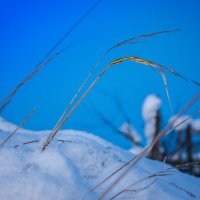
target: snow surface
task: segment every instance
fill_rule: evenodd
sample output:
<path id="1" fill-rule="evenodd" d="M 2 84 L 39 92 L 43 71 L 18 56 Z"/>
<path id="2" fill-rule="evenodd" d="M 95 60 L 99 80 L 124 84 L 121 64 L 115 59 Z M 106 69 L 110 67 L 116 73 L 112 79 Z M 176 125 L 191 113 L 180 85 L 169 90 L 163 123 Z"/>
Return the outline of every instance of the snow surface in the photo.
<path id="1" fill-rule="evenodd" d="M 40 150 L 41 144 L 50 131 L 34 131 L 22 129 L 8 142 L 4 148 L 0 150 L 0 200 L 80 200 L 92 200 L 97 199 L 98 195 L 106 188 L 107 184 L 100 187 L 94 192 L 88 192 L 93 187 L 100 181 L 127 161 L 134 156 L 132 153 L 121 149 L 98 137 L 81 131 L 67 130 L 60 131 L 56 138 L 48 147 L 45 152 L 41 153 Z M 153 200 L 157 199 L 170 200 L 181 200 L 200 199 L 200 179 L 176 171 L 175 175 L 160 177 L 144 181 L 138 185 L 136 185 L 131 189 L 137 189 L 151 185 L 143 190 L 138 190 L 138 192 L 125 192 L 115 199 Z M 112 191 L 105 199 L 109 199 L 114 195 L 125 187 L 151 174 L 170 167 L 163 163 L 146 159 L 142 159 L 117 186 Z M 0 136 L 1 142 L 10 132 L 17 127 L 13 124 L 0 119 Z M 27 144 L 21 144 L 33 140 L 40 140 L 38 142 Z M 58 141 L 59 138 L 66 141 Z"/>

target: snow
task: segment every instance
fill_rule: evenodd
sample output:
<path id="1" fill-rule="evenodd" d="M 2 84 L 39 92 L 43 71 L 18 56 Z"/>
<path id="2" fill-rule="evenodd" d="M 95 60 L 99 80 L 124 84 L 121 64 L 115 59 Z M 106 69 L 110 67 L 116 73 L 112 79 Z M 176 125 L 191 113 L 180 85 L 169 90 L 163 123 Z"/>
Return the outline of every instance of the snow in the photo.
<path id="1" fill-rule="evenodd" d="M 161 108 L 162 102 L 160 98 L 156 95 L 154 94 L 150 94 L 152 95 L 148 95 L 145 100 L 142 107 L 142 115 L 144 120 L 147 121 L 151 120 L 151 119 L 156 117 L 156 112 Z"/>
<path id="2" fill-rule="evenodd" d="M 175 119 L 177 120 L 171 125 L 175 128 L 176 131 L 185 131 L 187 129 L 191 122 L 191 119 L 186 120 L 188 117 L 189 116 L 184 115 L 182 116 L 181 116 L 176 119 L 177 116 L 174 116 L 170 118 L 169 122 L 173 122 L 174 118 Z M 185 119 L 186 121 L 184 123 L 180 124 L 180 123 L 184 121 Z M 178 125 L 180 126 L 177 126 Z"/>
<path id="3" fill-rule="evenodd" d="M 150 144 L 154 137 L 156 125 L 156 117 L 157 113 L 161 107 L 162 103 L 161 99 L 156 95 L 152 94 L 150 95 L 148 95 L 145 100 L 142 107 L 142 115 L 145 122 L 144 132 L 146 136 L 147 142 L 147 144 Z"/>
<path id="4" fill-rule="evenodd" d="M 143 149 L 144 151 L 144 147 L 141 145 L 142 139 L 142 138 L 136 130 L 130 123 L 126 122 L 124 122 L 121 126 L 119 130 L 126 135 L 132 138 L 134 142 L 133 146 L 129 149 L 129 152 L 134 153 L 132 154 L 137 155 L 142 152 Z"/>
<path id="5" fill-rule="evenodd" d="M 192 119 L 191 125 L 192 129 L 197 132 L 200 132 L 200 119 L 194 119 L 193 121 Z"/>
<path id="6" fill-rule="evenodd" d="M 123 150 L 100 138 L 91 134 L 82 131 L 66 130 L 60 131 L 56 138 L 48 147 L 45 152 L 41 153 L 40 148 L 42 143 L 50 131 L 34 131 L 23 129 L 17 132 L 6 145 L 5 148 L 0 149 L 0 199 L 5 200 L 73 200 L 92 200 L 97 199 L 98 195 L 108 186 L 108 183 L 100 187 L 94 192 L 89 192 L 89 190 L 105 177 L 128 161 L 134 155 L 130 152 Z M 167 200 L 200 199 L 200 189 L 199 191 L 200 180 L 194 177 L 176 171 L 175 175 L 159 177 L 141 182 L 140 184 L 136 184 L 133 188 L 133 190 L 150 185 L 146 189 L 136 192 L 126 192 L 121 194 L 117 199 L 133 199 L 148 200 L 163 199 Z M 127 186 L 153 173 L 170 167 L 166 164 L 144 158 L 130 171 L 128 175 L 124 177 L 118 185 L 103 199 L 109 199 L 118 192 Z M 1 141 L 12 130 L 17 126 L 2 119 L 1 119 L 0 124 L 0 128 L 4 133 L 0 135 Z M 23 145 L 22 143 L 32 140 L 38 140 L 40 141 Z M 14 148 L 15 145 L 20 145 Z"/>
<path id="7" fill-rule="evenodd" d="M 183 151 L 182 153 L 181 151 L 181 157 L 180 159 L 180 155 L 179 152 L 176 153 L 170 157 L 170 161 L 177 161 L 181 159 L 181 160 L 185 162 L 187 162 L 188 158 L 188 154 L 187 153 Z"/>
<path id="8" fill-rule="evenodd" d="M 133 141 L 137 142 L 135 143 L 140 143 L 142 140 L 141 136 L 140 136 L 136 130 L 130 123 L 125 122 L 121 125 L 120 130 L 120 131 L 124 133 L 124 134 L 129 136 L 133 138 Z"/>
<path id="9" fill-rule="evenodd" d="M 129 152 L 133 153 L 134 155 L 138 155 L 140 153 L 144 150 L 144 147 L 143 146 L 135 145 L 133 147 L 129 149 Z"/>
<path id="10" fill-rule="evenodd" d="M 0 126 L 1 124 L 0 128 L 0 132 L 11 132 L 15 130 L 18 126 L 5 120 L 1 117 L 0 118 Z M 23 132 L 24 131 L 22 128 L 20 132 Z"/>

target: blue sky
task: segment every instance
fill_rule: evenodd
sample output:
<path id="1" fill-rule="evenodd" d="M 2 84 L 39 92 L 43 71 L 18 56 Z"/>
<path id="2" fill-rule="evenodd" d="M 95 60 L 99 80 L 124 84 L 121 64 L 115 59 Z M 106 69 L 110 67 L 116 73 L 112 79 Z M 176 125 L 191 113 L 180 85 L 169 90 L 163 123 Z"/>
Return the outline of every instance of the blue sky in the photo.
<path id="1" fill-rule="evenodd" d="M 92 13 L 82 22 L 57 50 L 69 44 L 81 40 L 80 43 L 66 50 L 41 71 L 16 94 L 11 103 L 2 115 L 6 119 L 18 124 L 22 122 L 32 108 L 36 107 L 37 111 L 25 127 L 36 130 L 45 129 L 51 129 L 74 93 L 104 51 L 118 42 L 134 36 L 163 30 L 181 28 L 180 32 L 172 33 L 142 40 L 138 44 L 120 48 L 115 50 L 106 57 L 97 70 L 96 74 L 101 71 L 106 64 L 116 58 L 133 55 L 142 57 L 168 66 L 200 82 L 200 70 L 199 66 L 200 46 L 199 36 L 200 32 L 200 2 L 196 0 L 167 0 L 153 1 L 143 0 L 139 1 L 129 0 L 102 0 Z M 1 1 L 0 12 L 1 41 L 0 58 L 0 94 L 1 100 L 21 81 L 27 76 L 46 53 L 95 1 L 89 0 L 72 0 L 42 1 L 8 0 Z M 129 143 L 124 138 L 117 135 L 104 125 L 96 114 L 94 110 L 98 110 L 107 118 L 111 120 L 118 126 L 123 122 L 123 119 L 109 95 L 117 96 L 137 130 L 142 133 L 143 124 L 141 116 L 141 103 L 148 94 L 153 93 L 160 95 L 163 100 L 163 124 L 171 114 L 164 87 L 160 75 L 147 67 L 129 62 L 111 68 L 98 83 L 66 124 L 65 128 L 81 129 L 93 132 L 123 147 L 128 147 Z M 193 95 L 200 90 L 197 86 L 183 81 L 167 73 L 170 94 L 175 111 L 178 112 Z M 197 102 L 195 109 L 200 105 Z"/>

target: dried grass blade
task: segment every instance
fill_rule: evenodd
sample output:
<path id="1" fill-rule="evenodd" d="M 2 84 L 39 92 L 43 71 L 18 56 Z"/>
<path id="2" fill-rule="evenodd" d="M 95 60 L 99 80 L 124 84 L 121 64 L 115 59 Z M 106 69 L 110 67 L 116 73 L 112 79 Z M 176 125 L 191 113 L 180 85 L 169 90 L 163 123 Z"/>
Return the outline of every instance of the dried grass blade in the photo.
<path id="1" fill-rule="evenodd" d="M 82 41 L 77 41 L 73 43 L 69 45 L 68 45 L 62 49 L 56 52 L 56 53 L 43 63 L 30 73 L 19 85 L 15 88 L 2 100 L 1 100 L 0 105 L 0 107 L 1 105 L 0 110 L 4 110 L 8 105 L 9 104 L 6 102 L 11 102 L 13 96 L 17 93 L 20 88 L 24 85 L 32 78 L 43 68 L 53 60 L 60 54 L 64 52 L 64 51 L 77 44 L 81 42 Z"/>
<path id="2" fill-rule="evenodd" d="M 27 82 L 39 71 L 45 66 L 59 54 L 62 52 L 60 51 L 59 51 L 53 55 L 49 58 L 48 58 L 59 45 L 72 33 L 85 18 L 93 11 L 98 4 L 99 4 L 100 0 L 97 0 L 91 7 L 91 8 L 84 13 L 82 17 L 80 17 L 76 23 L 63 35 L 49 51 L 39 63 L 36 67 L 36 69 L 32 72 L 16 87 L 0 102 L 0 106 L 16 94 L 17 91 Z"/>
<path id="3" fill-rule="evenodd" d="M 155 62 L 150 61 L 143 59 L 139 57 L 133 56 L 127 56 L 129 57 L 125 57 L 121 59 L 118 59 L 114 61 L 113 60 L 114 64 L 117 64 L 126 60 L 130 60 L 138 63 L 150 66 L 157 70 L 158 70 L 159 74 L 160 73 L 164 83 L 167 97 L 170 105 L 170 107 L 173 113 L 173 109 L 169 93 L 167 84 L 167 80 L 165 75 L 161 67 L 159 66 L 163 66 L 163 65 L 155 63 Z M 169 69 L 171 73 L 175 74 L 175 71 L 168 67 L 166 68 Z M 178 74 L 177 71 L 176 73 Z"/>
<path id="4" fill-rule="evenodd" d="M 125 57 L 115 60 L 108 64 L 96 78 L 83 94 L 76 103 L 65 117 L 64 116 L 65 112 L 63 113 L 61 117 L 64 117 L 64 119 L 60 118 L 59 121 L 60 122 L 56 124 L 55 129 L 51 132 L 46 140 L 43 144 L 42 147 L 42 151 L 44 151 L 50 142 L 62 127 L 71 115 L 82 101 L 87 95 L 94 86 L 96 83 L 111 66 L 114 65 L 121 63 L 128 60 L 132 61 L 146 65 L 148 65 L 158 70 L 158 65 L 153 62 L 142 59 L 138 57 L 132 56 L 128 56 L 126 57 Z M 162 78 L 165 77 L 164 72 L 163 74 L 162 69 L 161 69 L 158 71 L 162 74 Z M 164 82 L 166 82 L 166 79 L 164 79 Z M 69 104 L 67 108 L 68 110 L 69 108 Z"/>
<path id="5" fill-rule="evenodd" d="M 154 32 L 149 34 L 145 34 L 134 37 L 128 39 L 118 43 L 109 49 L 109 51 L 115 48 L 122 47 L 122 46 L 130 44 L 134 44 L 135 42 L 135 40 L 145 38 L 156 36 L 162 34 L 171 33 L 176 32 L 181 30 L 179 29 L 174 29 L 172 30 L 165 30 L 157 32 Z"/>
<path id="6" fill-rule="evenodd" d="M 100 0 L 97 0 L 81 17 L 74 23 L 70 29 L 66 31 L 62 37 L 56 42 L 54 46 L 50 49 L 39 63 L 38 65 L 41 65 L 47 58 L 48 60 L 48 58 L 65 39 L 70 36 L 70 35 L 84 20 L 95 8 L 98 4 L 99 4 Z"/>
<path id="7" fill-rule="evenodd" d="M 124 46 L 128 44 L 135 44 L 138 42 L 133 40 L 135 40 L 139 38 L 143 38 L 152 37 L 160 34 L 174 32 L 179 31 L 179 29 L 174 29 L 176 30 L 166 30 L 158 32 L 156 32 L 148 34 L 138 36 L 131 38 L 127 40 L 121 41 L 123 42 L 118 43 L 110 48 L 106 51 L 104 53 L 97 62 L 88 75 L 84 80 L 80 86 L 77 91 L 74 95 L 65 109 L 56 123 L 49 136 L 49 138 L 52 137 L 53 133 L 60 124 L 66 114 L 71 106 L 78 96 L 82 90 L 84 86 L 85 86 L 89 79 L 93 74 L 96 69 L 103 60 L 108 53 L 114 49 L 120 47 Z"/>
<path id="8" fill-rule="evenodd" d="M 172 175 L 177 172 L 176 170 L 175 172 L 174 167 L 171 167 L 164 170 L 161 170 L 155 173 L 151 174 L 150 175 L 138 180 L 138 181 L 135 182 L 126 187 L 120 191 L 111 198 L 111 200 L 115 199 L 117 197 L 125 191 L 136 185 L 149 179 L 156 178 L 156 177 L 165 176 Z"/>
<path id="9" fill-rule="evenodd" d="M 32 114 L 36 111 L 35 110 L 34 108 L 25 119 L 12 133 L 0 144 L 0 148 L 2 148 L 14 135 L 14 133 L 15 135 L 17 131 L 25 125 L 27 121 L 31 118 Z"/>
<path id="10" fill-rule="evenodd" d="M 1 106 L 2 104 L 5 105 L 3 103 L 11 100 L 11 99 L 20 88 L 25 84 L 35 75 L 44 67 L 57 56 L 62 52 L 60 51 L 58 51 L 58 52 L 54 54 L 54 55 L 41 65 L 29 74 L 22 82 L 7 95 L 0 103 Z"/>
<path id="11" fill-rule="evenodd" d="M 11 98 L 9 99 L 3 103 L 3 104 L 0 108 L 0 114 L 2 114 L 5 109 L 9 104 L 11 102 Z"/>
<path id="12" fill-rule="evenodd" d="M 132 189 L 126 189 L 122 191 L 116 195 L 110 198 L 112 199 L 109 200 L 112 200 L 119 196 L 121 194 L 125 192 L 134 192 L 134 193 L 142 191 L 149 188 L 151 186 L 156 182 L 156 179 L 152 181 L 152 182 L 145 186 L 140 188 Z"/>

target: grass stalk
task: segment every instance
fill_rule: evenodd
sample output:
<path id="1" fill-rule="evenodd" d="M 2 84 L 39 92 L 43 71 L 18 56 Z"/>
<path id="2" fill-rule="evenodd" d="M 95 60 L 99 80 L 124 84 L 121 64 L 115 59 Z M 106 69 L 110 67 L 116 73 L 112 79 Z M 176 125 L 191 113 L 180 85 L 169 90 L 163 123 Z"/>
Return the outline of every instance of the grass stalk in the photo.
<path id="1" fill-rule="evenodd" d="M 11 134 L 0 144 L 0 148 L 4 148 L 3 147 L 16 133 L 20 128 L 22 128 L 31 117 L 32 115 L 35 111 L 35 110 L 34 108 L 24 120 Z"/>

